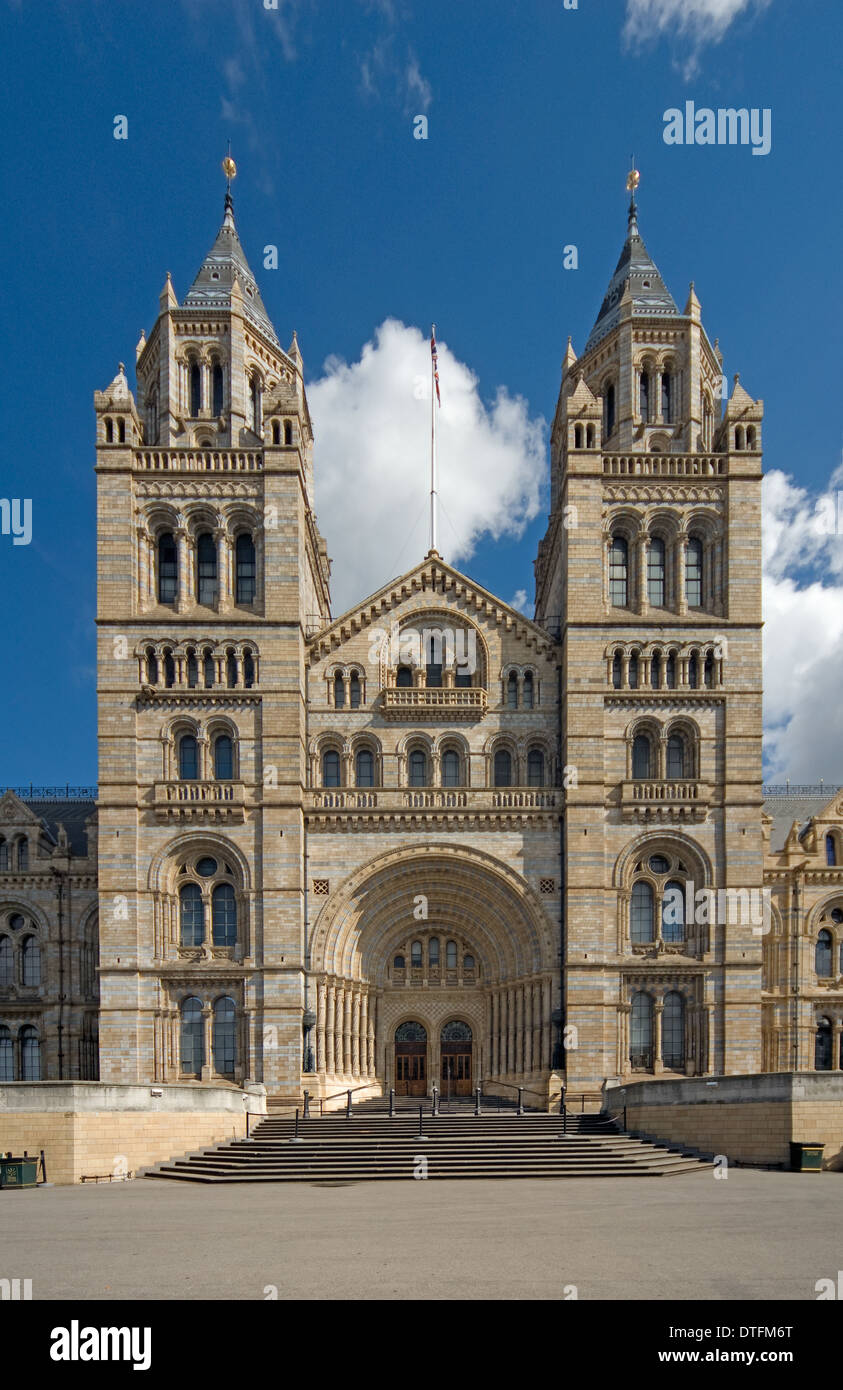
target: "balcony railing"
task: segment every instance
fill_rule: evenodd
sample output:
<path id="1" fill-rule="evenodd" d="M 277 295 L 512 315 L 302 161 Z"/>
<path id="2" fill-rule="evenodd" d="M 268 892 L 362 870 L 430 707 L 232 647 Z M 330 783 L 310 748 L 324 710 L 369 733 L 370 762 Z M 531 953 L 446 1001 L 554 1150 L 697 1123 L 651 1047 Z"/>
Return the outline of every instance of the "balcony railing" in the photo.
<path id="1" fill-rule="evenodd" d="M 309 809 L 316 812 L 395 811 L 411 810 L 524 811 L 546 811 L 557 806 L 558 793 L 555 789 L 494 788 L 379 788 L 375 790 L 345 789 L 315 789 L 309 793 Z"/>
<path id="2" fill-rule="evenodd" d="M 195 818 L 205 816 L 230 820 L 245 820 L 245 789 L 243 783 L 222 781 L 167 781 L 155 783 L 155 809 L 158 820 Z"/>
<path id="3" fill-rule="evenodd" d="M 628 820 L 648 818 L 698 820 L 704 819 L 711 799 L 711 789 L 708 784 L 694 779 L 671 780 L 670 779 L 625 781 L 622 785 L 621 802 L 624 819 Z"/>
<path id="4" fill-rule="evenodd" d="M 451 720 L 455 718 L 477 719 L 485 714 L 487 703 L 487 690 L 477 687 L 396 687 L 384 687 L 382 702 L 384 716 L 392 719 L 409 718 L 436 718 L 441 717 Z"/>
<path id="5" fill-rule="evenodd" d="M 716 455 L 660 455 L 643 453 L 626 455 L 606 455 L 603 461 L 603 476 L 619 476 L 717 478 L 727 476 L 727 461 L 725 457 Z"/>
<path id="6" fill-rule="evenodd" d="M 195 471 L 199 472 L 216 471 L 232 472 L 261 471 L 263 467 L 263 455 L 261 451 L 244 451 L 238 450 L 142 448 L 134 451 L 134 468 L 150 471 L 169 471 L 174 472 Z"/>

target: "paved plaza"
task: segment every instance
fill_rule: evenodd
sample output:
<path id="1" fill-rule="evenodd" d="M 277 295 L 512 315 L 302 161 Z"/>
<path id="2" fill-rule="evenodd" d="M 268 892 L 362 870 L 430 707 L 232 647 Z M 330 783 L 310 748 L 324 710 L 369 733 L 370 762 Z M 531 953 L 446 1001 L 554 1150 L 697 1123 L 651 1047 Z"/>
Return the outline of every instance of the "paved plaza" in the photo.
<path id="1" fill-rule="evenodd" d="M 212 1187 L 154 1180 L 0 1193 L 1 1276 L 32 1279 L 32 1299 L 264 1299 L 276 1288 L 278 1299 L 561 1299 L 572 1284 L 584 1299 L 815 1300 L 815 1283 L 843 1267 L 840 1175 L 736 1170 L 718 1181 L 710 1171 L 666 1178 L 488 1181 L 396 1181 L 337 1186 L 278 1184 Z"/>

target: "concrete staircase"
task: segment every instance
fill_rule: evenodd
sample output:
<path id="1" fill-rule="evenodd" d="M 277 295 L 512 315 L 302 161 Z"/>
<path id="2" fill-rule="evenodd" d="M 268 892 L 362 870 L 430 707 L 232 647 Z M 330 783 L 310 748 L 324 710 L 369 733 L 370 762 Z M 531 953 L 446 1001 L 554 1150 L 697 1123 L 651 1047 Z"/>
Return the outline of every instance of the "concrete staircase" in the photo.
<path id="1" fill-rule="evenodd" d="M 419 1137 L 419 1111 L 403 1110 L 391 1117 L 380 1108 L 359 1108 L 351 1119 L 337 1113 L 300 1122 L 296 1141 L 294 1119 L 269 1118 L 256 1126 L 250 1139 L 236 1141 L 154 1167 L 145 1176 L 209 1183 L 300 1182 L 350 1183 L 369 1180 L 436 1178 L 534 1178 L 667 1176 L 690 1171 L 710 1171 L 711 1163 L 620 1133 L 613 1121 L 598 1115 L 575 1115 L 519 1114 L 505 1111 L 475 1116 L 468 1105 L 434 1116 L 426 1105 Z M 426 1173 L 419 1160 L 427 1159 Z"/>

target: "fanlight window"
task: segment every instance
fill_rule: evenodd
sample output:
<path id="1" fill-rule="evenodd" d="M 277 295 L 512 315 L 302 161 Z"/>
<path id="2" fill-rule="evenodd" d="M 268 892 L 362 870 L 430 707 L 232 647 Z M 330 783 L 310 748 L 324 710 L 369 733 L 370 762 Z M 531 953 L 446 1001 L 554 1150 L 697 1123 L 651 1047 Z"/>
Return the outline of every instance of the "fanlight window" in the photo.
<path id="1" fill-rule="evenodd" d="M 455 1020 L 444 1025 L 441 1031 L 441 1042 L 462 1042 L 471 1043 L 473 1036 L 470 1026 L 466 1023 L 460 1020 Z"/>
<path id="2" fill-rule="evenodd" d="M 395 1042 L 412 1042 L 425 1043 L 427 1040 L 427 1033 L 425 1028 L 418 1022 L 411 1021 L 400 1024 L 396 1029 L 395 1034 Z"/>

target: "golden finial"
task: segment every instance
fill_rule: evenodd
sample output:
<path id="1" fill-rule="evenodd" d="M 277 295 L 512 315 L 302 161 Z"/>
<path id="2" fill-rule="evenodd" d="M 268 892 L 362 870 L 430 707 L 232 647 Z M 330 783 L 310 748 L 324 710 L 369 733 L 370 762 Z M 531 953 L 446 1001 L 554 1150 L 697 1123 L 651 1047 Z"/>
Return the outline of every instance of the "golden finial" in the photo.
<path id="1" fill-rule="evenodd" d="M 237 171 L 235 161 L 229 156 L 227 156 L 222 162 L 222 168 L 229 181 L 236 176 Z"/>
<path id="2" fill-rule="evenodd" d="M 631 157 L 631 166 L 630 171 L 627 177 L 626 186 L 627 190 L 634 195 L 640 183 L 640 172 L 634 167 L 634 154 Z"/>

